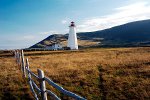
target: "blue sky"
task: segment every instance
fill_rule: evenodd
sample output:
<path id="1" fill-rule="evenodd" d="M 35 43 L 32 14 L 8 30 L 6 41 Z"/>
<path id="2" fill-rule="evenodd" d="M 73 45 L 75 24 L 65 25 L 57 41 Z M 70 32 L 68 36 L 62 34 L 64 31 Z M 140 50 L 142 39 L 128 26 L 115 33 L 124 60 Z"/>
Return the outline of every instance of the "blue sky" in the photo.
<path id="1" fill-rule="evenodd" d="M 48 36 L 52 34 L 64 34 L 68 32 L 68 28 L 70 21 L 75 21 L 77 26 L 77 30 L 78 32 L 95 31 L 104 29 L 119 25 L 130 22 L 138 20 L 150 19 L 150 0 L 0 0 L 0 49 L 5 49 L 24 48 L 28 47 L 40 41 Z"/>

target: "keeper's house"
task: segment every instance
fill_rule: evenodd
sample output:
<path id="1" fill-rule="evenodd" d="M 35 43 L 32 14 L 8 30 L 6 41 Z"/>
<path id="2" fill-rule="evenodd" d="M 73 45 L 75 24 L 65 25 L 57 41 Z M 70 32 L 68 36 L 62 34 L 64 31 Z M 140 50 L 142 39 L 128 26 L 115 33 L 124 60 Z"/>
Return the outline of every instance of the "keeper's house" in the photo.
<path id="1" fill-rule="evenodd" d="M 59 43 L 53 43 L 51 44 L 46 46 L 46 49 L 51 50 L 61 50 L 62 49 L 62 45 Z"/>

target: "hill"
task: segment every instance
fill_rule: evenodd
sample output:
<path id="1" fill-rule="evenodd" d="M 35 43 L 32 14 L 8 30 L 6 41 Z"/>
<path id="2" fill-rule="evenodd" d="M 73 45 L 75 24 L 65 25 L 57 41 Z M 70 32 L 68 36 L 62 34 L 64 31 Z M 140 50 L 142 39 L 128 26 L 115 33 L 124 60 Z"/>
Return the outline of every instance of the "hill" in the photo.
<path id="1" fill-rule="evenodd" d="M 129 23 L 122 25 L 113 27 L 108 29 L 92 32 L 85 32 L 79 33 L 77 34 L 78 38 L 79 46 L 81 47 L 98 46 L 112 46 L 110 47 L 119 46 L 119 47 L 126 46 L 150 46 L 150 20 L 141 20 L 143 21 L 138 21 Z M 61 34 L 55 34 L 50 36 L 36 44 L 30 47 L 31 48 L 43 48 L 47 45 L 52 43 L 56 41 L 59 41 L 63 46 L 67 46 L 66 45 L 68 34 L 63 35 Z"/>

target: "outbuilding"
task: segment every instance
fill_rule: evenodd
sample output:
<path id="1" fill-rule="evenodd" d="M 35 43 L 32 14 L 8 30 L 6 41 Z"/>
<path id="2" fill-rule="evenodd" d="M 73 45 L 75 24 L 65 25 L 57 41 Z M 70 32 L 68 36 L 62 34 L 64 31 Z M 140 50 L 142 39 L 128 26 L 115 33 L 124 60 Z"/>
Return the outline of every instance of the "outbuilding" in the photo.
<path id="1" fill-rule="evenodd" d="M 46 46 L 46 49 L 51 50 L 61 50 L 62 49 L 62 45 L 59 43 L 53 43 L 51 44 Z"/>

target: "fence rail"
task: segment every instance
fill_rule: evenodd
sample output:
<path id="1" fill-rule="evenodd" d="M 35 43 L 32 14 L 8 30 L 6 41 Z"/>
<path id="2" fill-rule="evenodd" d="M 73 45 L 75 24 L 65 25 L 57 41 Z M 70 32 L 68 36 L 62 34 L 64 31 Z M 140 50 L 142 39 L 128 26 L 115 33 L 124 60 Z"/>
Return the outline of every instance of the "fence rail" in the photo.
<path id="1" fill-rule="evenodd" d="M 67 96 L 71 97 L 77 100 L 86 100 L 86 99 L 76 94 L 65 89 L 54 82 L 49 78 L 47 76 L 46 78 L 43 71 L 39 69 L 37 69 L 38 75 L 34 74 L 30 69 L 29 66 L 29 62 L 27 57 L 25 61 L 24 54 L 23 50 L 15 50 L 14 53 L 16 61 L 21 70 L 23 74 L 23 77 L 27 77 L 28 79 L 28 83 L 29 81 L 30 88 L 32 92 L 32 93 L 36 100 L 40 100 L 38 99 L 41 98 L 43 100 L 47 100 L 47 94 L 51 96 L 51 98 L 52 96 L 54 100 L 61 100 L 56 94 L 51 91 L 47 89 L 46 90 L 46 86 L 45 82 L 46 82 L 50 85 L 56 89 L 60 92 Z M 36 79 L 37 79 L 40 85 L 40 87 L 38 87 L 38 86 L 34 81 L 32 78 L 32 76 Z M 39 96 L 40 94 L 40 97 Z"/>

